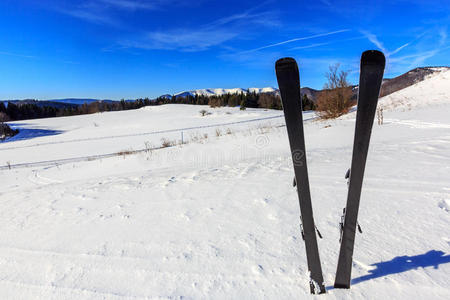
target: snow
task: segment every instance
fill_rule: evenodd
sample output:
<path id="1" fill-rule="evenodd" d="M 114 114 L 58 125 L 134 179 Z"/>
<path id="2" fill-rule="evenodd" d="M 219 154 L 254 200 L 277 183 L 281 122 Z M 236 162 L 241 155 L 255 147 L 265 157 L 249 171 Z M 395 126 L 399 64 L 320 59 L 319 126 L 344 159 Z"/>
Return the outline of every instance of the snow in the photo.
<path id="1" fill-rule="evenodd" d="M 391 110 L 398 109 L 402 110 L 428 106 L 430 105 L 445 104 L 450 102 L 450 68 L 434 68 L 436 72 L 428 76 L 426 80 L 421 81 L 413 85 L 403 89 L 397 92 L 384 97 L 380 99 L 379 106 L 386 110 Z"/>
<path id="2" fill-rule="evenodd" d="M 112 153 L 128 149 L 144 149 L 147 141 L 158 147 L 162 137 L 179 140 L 181 130 L 189 143 L 172 147 L 98 159 L 0 170 L 0 266 L 0 299 L 279 299 L 310 299 L 304 244 L 300 235 L 298 198 L 292 184 L 293 170 L 282 112 L 258 109 L 216 108 L 182 105 L 165 105 L 129 111 L 17 122 L 11 124 L 31 131 L 0 145 L 0 166 Z M 327 292 L 322 299 L 449 299 L 450 257 L 450 184 L 450 99 L 444 83 L 449 73 L 441 74 L 384 98 L 384 125 L 374 125 L 362 196 L 359 220 L 364 234 L 357 233 L 352 274 L 353 282 L 350 290 L 333 290 L 339 247 L 339 219 L 346 200 L 347 185 L 344 176 L 350 164 L 354 129 L 354 113 L 335 121 L 316 121 L 312 112 L 305 112 L 305 128 L 308 164 L 315 221 L 324 238 L 318 241 Z M 200 116 L 200 109 L 211 111 L 212 115 Z M 420 99 L 428 93 L 430 100 Z"/>
<path id="3" fill-rule="evenodd" d="M 226 94 L 234 94 L 245 93 L 250 92 L 250 93 L 254 92 L 258 94 L 259 93 L 270 93 L 275 92 L 278 90 L 277 89 L 270 87 L 267 87 L 263 88 L 251 88 L 247 89 L 239 88 L 226 89 L 222 88 L 210 89 L 201 89 L 189 91 L 186 91 L 175 94 L 175 96 L 183 97 L 190 96 L 202 95 L 203 96 L 220 96 Z"/>

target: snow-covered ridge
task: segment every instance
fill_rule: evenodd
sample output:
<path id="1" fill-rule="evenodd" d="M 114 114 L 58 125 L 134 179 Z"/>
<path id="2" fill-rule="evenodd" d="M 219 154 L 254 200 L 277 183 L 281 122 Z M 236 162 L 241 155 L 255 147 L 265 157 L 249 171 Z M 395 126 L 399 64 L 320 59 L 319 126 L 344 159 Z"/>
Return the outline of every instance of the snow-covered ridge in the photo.
<path id="1" fill-rule="evenodd" d="M 421 107 L 438 104 L 446 103 L 450 103 L 450 68 L 437 68 L 436 72 L 426 76 L 425 79 L 405 88 L 381 98 L 378 105 L 384 109 L 410 109 L 414 107 Z"/>
<path id="2" fill-rule="evenodd" d="M 406 88 L 414 83 L 418 83 L 427 79 L 432 78 L 436 75 L 450 71 L 450 67 L 418 67 L 394 78 L 383 78 L 383 85 L 381 95 L 388 95 L 390 94 Z M 195 90 L 185 91 L 174 94 L 175 97 L 200 96 L 205 96 L 209 97 L 214 96 L 220 96 L 226 94 L 253 93 L 254 91 L 256 94 L 265 93 L 279 93 L 279 89 L 272 87 L 265 87 L 261 88 L 251 87 L 246 89 L 242 88 L 233 88 L 229 89 L 219 88 L 199 89 Z M 301 87 L 301 95 L 306 94 L 311 100 L 316 100 L 318 90 L 313 89 L 306 87 Z M 173 98 L 169 93 L 161 96 L 168 99 Z M 359 86 L 354 86 L 353 90 L 356 94 Z"/>
<path id="3" fill-rule="evenodd" d="M 176 97 L 197 96 L 220 96 L 226 94 L 252 93 L 254 92 L 258 94 L 261 93 L 274 93 L 278 91 L 278 89 L 271 87 L 265 87 L 263 88 L 247 88 L 249 89 L 237 88 L 226 89 L 222 88 L 206 89 L 200 89 L 188 91 L 181 92 L 175 94 Z"/>

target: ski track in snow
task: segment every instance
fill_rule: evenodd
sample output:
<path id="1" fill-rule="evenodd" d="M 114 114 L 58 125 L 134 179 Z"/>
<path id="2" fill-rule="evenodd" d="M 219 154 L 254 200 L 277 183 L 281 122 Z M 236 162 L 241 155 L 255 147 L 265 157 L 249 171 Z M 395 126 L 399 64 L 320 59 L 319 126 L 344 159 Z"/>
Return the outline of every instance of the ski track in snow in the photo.
<path id="1" fill-rule="evenodd" d="M 54 166 L 1 170 L 0 213 L 0 298 L 5 299 L 275 299 L 310 299 L 304 244 L 301 239 L 298 200 L 292 185 L 293 170 L 285 128 L 276 125 L 269 129 L 245 128 L 217 137 L 213 134 L 205 141 L 150 152 Z M 435 108 L 385 111 L 385 125 L 374 127 L 362 195 L 359 220 L 364 234 L 357 234 L 352 275 L 354 282 L 350 290 L 332 289 L 339 250 L 339 219 L 345 203 L 347 187 L 344 176 L 351 159 L 354 119 L 307 123 L 305 128 L 308 164 L 315 221 L 324 238 L 318 241 L 328 295 L 319 296 L 328 299 L 377 299 L 385 297 L 400 299 L 449 299 L 448 279 L 450 275 L 450 241 L 449 230 L 450 168 L 449 104 Z M 105 142 L 97 151 L 107 152 L 112 145 Z M 12 158 L 16 150 L 2 151 Z M 49 145 L 48 158 L 56 151 Z M 22 160 L 34 159 L 32 152 Z M 165 107 L 151 113 L 167 112 Z M 86 151 L 75 147 L 71 153 Z M 126 148 L 126 143 L 115 146 Z"/>

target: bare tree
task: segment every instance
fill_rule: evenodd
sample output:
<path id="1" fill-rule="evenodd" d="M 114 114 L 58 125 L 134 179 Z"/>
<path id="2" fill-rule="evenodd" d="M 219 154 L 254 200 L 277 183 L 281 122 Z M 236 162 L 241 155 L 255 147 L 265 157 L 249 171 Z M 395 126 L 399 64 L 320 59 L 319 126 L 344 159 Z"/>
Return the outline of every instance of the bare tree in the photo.
<path id="1" fill-rule="evenodd" d="M 325 84 L 323 89 L 318 96 L 317 106 L 317 110 L 320 116 L 325 119 L 336 118 L 348 112 L 351 107 L 354 103 L 351 101 L 352 93 L 351 87 L 347 80 L 348 71 L 339 71 L 339 64 L 336 64 L 329 67 L 329 71 L 326 75 L 328 82 Z"/>

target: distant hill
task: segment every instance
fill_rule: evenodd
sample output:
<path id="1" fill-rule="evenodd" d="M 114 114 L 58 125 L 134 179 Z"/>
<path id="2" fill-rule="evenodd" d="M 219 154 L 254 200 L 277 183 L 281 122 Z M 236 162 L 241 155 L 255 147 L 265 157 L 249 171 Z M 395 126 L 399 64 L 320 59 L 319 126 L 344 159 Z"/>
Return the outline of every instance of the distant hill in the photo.
<path id="1" fill-rule="evenodd" d="M 70 98 L 63 99 L 39 100 L 30 99 L 20 100 L 3 100 L 6 107 L 8 102 L 18 105 L 30 104 L 34 104 L 40 107 L 51 106 L 49 107 L 60 108 L 76 107 L 85 104 L 89 104 L 94 102 L 98 102 L 113 103 L 119 101 L 104 99 L 106 100 L 92 99 Z M 136 100 L 134 100 L 124 100 L 128 102 Z"/>
<path id="2" fill-rule="evenodd" d="M 3 101 L 6 107 L 8 103 L 8 102 L 13 103 L 16 105 L 34 104 L 40 107 L 48 107 L 48 106 L 60 109 L 61 108 L 76 107 L 79 105 L 70 103 L 58 102 L 50 100 L 33 100 L 27 99 L 25 100 L 13 100 Z"/>
<path id="3" fill-rule="evenodd" d="M 81 105 L 85 103 L 89 104 L 93 102 L 105 102 L 109 103 L 116 102 L 115 100 L 111 100 L 105 99 L 106 100 L 92 99 L 87 99 L 71 98 L 68 98 L 64 99 L 57 99 L 49 100 L 47 101 L 53 102 L 70 104 Z"/>

